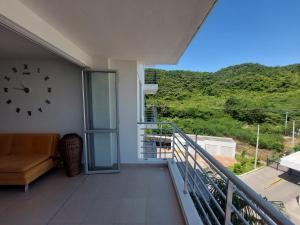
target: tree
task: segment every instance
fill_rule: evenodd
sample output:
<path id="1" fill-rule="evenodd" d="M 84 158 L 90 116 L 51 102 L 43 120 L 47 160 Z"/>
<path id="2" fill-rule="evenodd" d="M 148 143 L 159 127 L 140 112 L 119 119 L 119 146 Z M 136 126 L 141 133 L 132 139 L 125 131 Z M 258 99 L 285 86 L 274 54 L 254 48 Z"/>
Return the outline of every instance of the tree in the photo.
<path id="1" fill-rule="evenodd" d="M 262 123 L 266 121 L 266 115 L 264 111 L 262 109 L 258 108 L 259 106 L 254 103 L 250 102 L 243 101 L 240 99 L 235 98 L 237 97 L 231 97 L 226 100 L 224 107 L 224 112 L 230 115 L 232 118 L 252 124 L 257 123 Z"/>

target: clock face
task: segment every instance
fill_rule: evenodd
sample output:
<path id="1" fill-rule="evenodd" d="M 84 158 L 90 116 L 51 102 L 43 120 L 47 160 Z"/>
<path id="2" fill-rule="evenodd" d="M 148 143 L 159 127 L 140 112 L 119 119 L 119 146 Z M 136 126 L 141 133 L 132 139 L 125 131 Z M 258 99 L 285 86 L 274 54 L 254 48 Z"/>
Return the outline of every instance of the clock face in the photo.
<path id="1" fill-rule="evenodd" d="M 5 104 L 12 107 L 14 111 L 18 114 L 25 114 L 30 117 L 35 114 L 42 113 L 51 103 L 51 94 L 53 90 L 50 84 L 51 78 L 49 75 L 43 73 L 40 67 L 34 67 L 27 64 L 22 65 L 12 66 L 9 72 L 8 70 L 5 75 L 3 73 L 1 84 L 3 84 L 3 89 L 5 100 Z"/>

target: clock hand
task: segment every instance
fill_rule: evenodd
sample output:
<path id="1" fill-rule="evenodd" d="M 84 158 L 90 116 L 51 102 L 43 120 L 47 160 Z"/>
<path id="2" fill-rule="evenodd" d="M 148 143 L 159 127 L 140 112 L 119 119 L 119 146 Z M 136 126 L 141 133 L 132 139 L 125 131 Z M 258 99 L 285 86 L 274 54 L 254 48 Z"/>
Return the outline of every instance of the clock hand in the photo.
<path id="1" fill-rule="evenodd" d="M 31 90 L 31 89 L 27 87 L 21 82 L 21 86 L 22 86 L 25 93 L 29 93 Z"/>
<path id="2" fill-rule="evenodd" d="M 24 87 L 26 88 L 14 88 L 12 89 L 24 91 L 25 93 L 29 93 L 30 92 L 30 88 Z"/>

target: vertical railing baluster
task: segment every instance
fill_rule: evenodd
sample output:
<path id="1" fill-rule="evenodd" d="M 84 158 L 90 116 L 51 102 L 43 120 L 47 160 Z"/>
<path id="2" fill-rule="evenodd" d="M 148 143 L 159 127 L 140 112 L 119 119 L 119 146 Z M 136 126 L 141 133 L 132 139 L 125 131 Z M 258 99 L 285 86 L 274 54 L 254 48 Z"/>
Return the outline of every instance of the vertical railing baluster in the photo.
<path id="1" fill-rule="evenodd" d="M 164 143 L 163 147 L 164 155 L 164 161 L 167 157 L 166 156 L 167 150 L 168 146 L 167 148 L 167 130 L 168 132 L 167 128 L 168 130 L 167 126 L 165 126 L 164 131 Z"/>
<path id="2" fill-rule="evenodd" d="M 195 188 L 196 182 L 195 184 L 196 178 L 196 166 L 197 156 L 197 152 L 195 148 L 194 151 L 194 165 L 193 170 L 194 174 L 193 179 L 193 193 L 195 193 Z"/>
<path id="3" fill-rule="evenodd" d="M 184 185 L 184 193 L 187 194 L 188 192 L 188 151 L 189 145 L 186 141 L 185 157 L 185 170 Z"/>
<path id="4" fill-rule="evenodd" d="M 225 216 L 224 225 L 228 225 L 231 224 L 231 220 L 232 206 L 232 201 L 234 189 L 234 187 L 233 183 L 229 180 L 228 179 L 227 186 L 227 190 L 226 201 Z"/>
<path id="5" fill-rule="evenodd" d="M 161 160 L 161 156 L 162 144 L 162 124 L 160 124 L 160 138 L 159 145 L 160 143 L 159 157 Z"/>
<path id="6" fill-rule="evenodd" d="M 175 129 L 173 125 L 172 128 L 172 133 L 173 131 L 172 138 L 172 163 L 174 163 L 175 151 Z"/>
<path id="7" fill-rule="evenodd" d="M 195 185 L 196 175 L 196 166 L 197 156 L 197 152 L 195 148 L 194 151 L 194 165 L 193 170 L 194 174 L 193 179 L 193 193 L 195 193 L 195 187 L 196 183 Z M 196 133 L 195 140 L 195 141 L 197 145 L 197 140 L 198 138 Z"/>

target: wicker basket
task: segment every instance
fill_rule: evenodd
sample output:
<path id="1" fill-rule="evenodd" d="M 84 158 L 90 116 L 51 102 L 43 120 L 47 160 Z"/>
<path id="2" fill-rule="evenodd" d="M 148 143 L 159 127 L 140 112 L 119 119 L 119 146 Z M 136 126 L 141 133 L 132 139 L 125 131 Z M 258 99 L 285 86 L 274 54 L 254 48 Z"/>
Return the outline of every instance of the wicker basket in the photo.
<path id="1" fill-rule="evenodd" d="M 78 135 L 73 133 L 71 134 L 67 134 L 63 136 L 59 143 L 59 149 L 61 156 L 62 157 L 67 176 L 71 177 L 76 175 L 80 173 L 81 167 L 82 151 L 83 143 L 82 138 Z"/>

